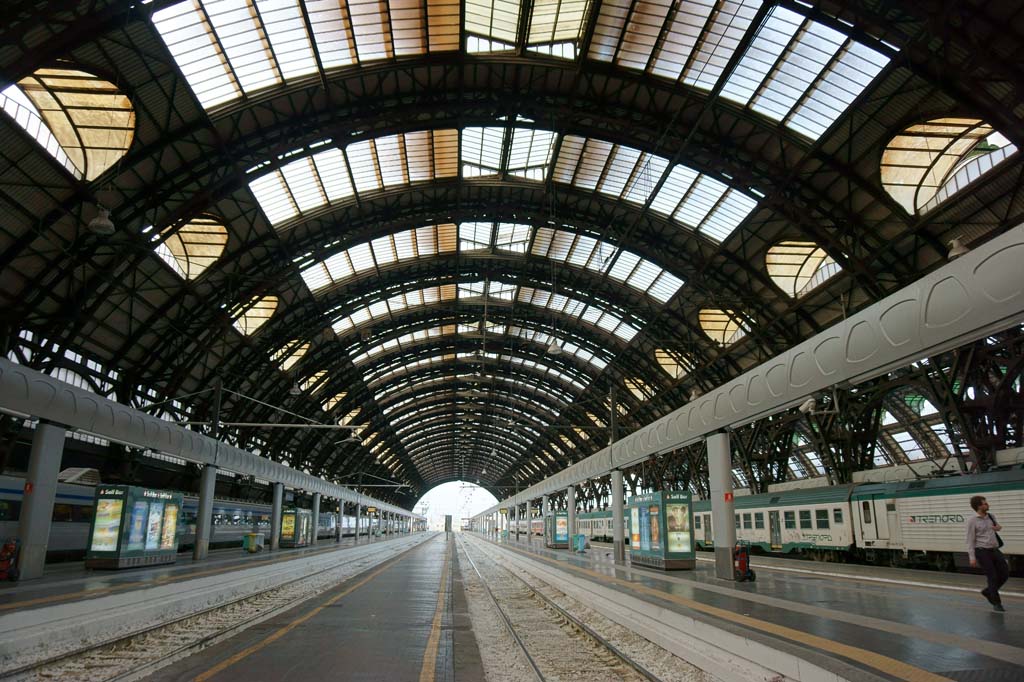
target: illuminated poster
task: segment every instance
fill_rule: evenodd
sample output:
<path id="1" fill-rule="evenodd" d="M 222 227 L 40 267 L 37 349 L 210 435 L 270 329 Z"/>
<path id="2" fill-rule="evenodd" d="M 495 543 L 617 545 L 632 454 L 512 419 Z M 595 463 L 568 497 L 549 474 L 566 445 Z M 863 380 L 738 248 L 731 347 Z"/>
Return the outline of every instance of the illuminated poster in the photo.
<path id="1" fill-rule="evenodd" d="M 145 546 L 145 550 L 155 550 L 159 548 L 161 525 L 163 514 L 164 502 L 153 502 L 150 506 Z"/>
<path id="2" fill-rule="evenodd" d="M 160 550 L 176 549 L 176 537 L 178 510 L 178 505 L 170 503 L 166 505 L 163 521 L 163 528 L 160 545 Z"/>
<path id="3" fill-rule="evenodd" d="M 637 507 L 633 507 L 631 511 L 630 536 L 631 534 L 631 547 L 639 549 L 640 545 L 640 532 L 639 511 Z"/>
<path id="4" fill-rule="evenodd" d="M 660 510 L 658 506 L 652 506 L 649 508 L 649 512 L 651 531 L 651 547 L 653 551 L 660 551 L 661 547 L 661 542 L 660 521 L 659 512 Z"/>
<path id="5" fill-rule="evenodd" d="M 293 538 L 295 530 L 295 513 L 289 513 L 282 516 L 282 524 L 281 537 L 290 539 Z"/>
<path id="6" fill-rule="evenodd" d="M 647 506 L 642 506 L 639 508 L 640 516 L 640 549 L 643 551 L 650 551 L 651 547 L 650 537 L 651 539 L 650 514 Z"/>
<path id="7" fill-rule="evenodd" d="M 558 516 L 555 520 L 556 526 L 555 537 L 556 541 L 568 541 L 568 518 L 563 516 Z"/>
<path id="8" fill-rule="evenodd" d="M 666 505 L 668 534 L 668 552 L 691 552 L 691 536 L 689 520 L 689 505 L 682 503 L 671 503 Z"/>
<path id="9" fill-rule="evenodd" d="M 134 502 L 132 509 L 129 530 L 129 534 L 127 548 L 130 551 L 143 551 L 145 543 L 145 534 L 148 512 L 148 503 L 144 500 Z"/>
<path id="10" fill-rule="evenodd" d="M 100 499 L 96 505 L 93 537 L 90 551 L 116 551 L 117 549 L 123 500 L 119 499 Z"/>

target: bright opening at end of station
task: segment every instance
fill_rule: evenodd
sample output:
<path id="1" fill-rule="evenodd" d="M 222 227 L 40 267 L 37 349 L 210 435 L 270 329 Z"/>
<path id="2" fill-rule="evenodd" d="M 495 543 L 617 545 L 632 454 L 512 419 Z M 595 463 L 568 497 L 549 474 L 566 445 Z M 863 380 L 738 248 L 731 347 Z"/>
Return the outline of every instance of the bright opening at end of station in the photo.
<path id="1" fill-rule="evenodd" d="M 451 515 L 453 529 L 457 530 L 468 524 L 468 520 L 473 516 L 495 505 L 498 501 L 495 496 L 479 485 L 462 481 L 456 481 L 439 485 L 427 492 L 414 506 L 414 512 L 426 516 L 428 530 L 444 531 L 445 515 Z"/>

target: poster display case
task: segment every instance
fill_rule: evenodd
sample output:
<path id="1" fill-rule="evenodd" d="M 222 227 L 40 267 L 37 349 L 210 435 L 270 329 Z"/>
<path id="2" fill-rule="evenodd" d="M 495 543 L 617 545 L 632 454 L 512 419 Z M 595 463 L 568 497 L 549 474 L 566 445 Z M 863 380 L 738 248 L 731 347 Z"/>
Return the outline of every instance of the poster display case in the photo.
<path id="1" fill-rule="evenodd" d="M 86 568 L 124 568 L 171 563 L 176 561 L 178 548 L 179 522 L 183 494 L 134 486 L 112 485 L 99 485 L 95 492 L 95 514 L 90 528 L 85 564 Z"/>
<path id="2" fill-rule="evenodd" d="M 284 548 L 304 547 L 310 545 L 312 538 L 312 511 L 308 509 L 289 508 L 282 511 L 281 523 L 280 546 Z"/>
<path id="3" fill-rule="evenodd" d="M 692 501 L 690 492 L 672 491 L 663 491 L 633 496 L 628 502 L 628 511 L 631 553 L 630 558 L 631 563 L 665 570 L 694 569 L 696 561 L 692 530 Z"/>
<path id="4" fill-rule="evenodd" d="M 545 546 L 549 548 L 566 549 L 569 547 L 569 539 L 568 516 L 567 512 L 556 512 L 545 517 L 544 534 Z"/>

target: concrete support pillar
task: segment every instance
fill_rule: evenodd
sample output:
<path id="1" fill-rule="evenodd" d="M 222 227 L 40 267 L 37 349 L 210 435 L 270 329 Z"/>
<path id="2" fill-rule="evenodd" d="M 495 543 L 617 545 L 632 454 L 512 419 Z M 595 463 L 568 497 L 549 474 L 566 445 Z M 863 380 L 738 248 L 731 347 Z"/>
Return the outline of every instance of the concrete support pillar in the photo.
<path id="1" fill-rule="evenodd" d="M 625 548 L 624 495 L 623 474 L 621 470 L 612 470 L 611 476 L 612 516 L 613 540 L 613 557 L 616 564 L 625 564 Z"/>
<path id="2" fill-rule="evenodd" d="M 549 499 L 547 495 L 542 496 L 541 509 L 541 514 L 542 518 L 548 516 L 550 513 L 550 508 Z"/>
<path id="3" fill-rule="evenodd" d="M 519 514 L 519 507 L 518 503 L 513 507 L 512 518 L 512 526 L 514 530 L 515 537 L 515 541 L 518 542 L 519 540 L 519 523 L 520 519 Z"/>
<path id="4" fill-rule="evenodd" d="M 714 533 L 715 569 L 717 578 L 730 580 L 734 580 L 733 551 L 736 540 L 734 513 L 730 440 L 729 433 L 715 433 L 706 439 L 708 453 L 712 520 Z"/>
<path id="5" fill-rule="evenodd" d="M 567 512 L 568 529 L 570 544 L 571 549 L 572 536 L 576 533 L 576 514 L 575 491 L 575 486 L 569 486 L 566 490 Z"/>
<path id="6" fill-rule="evenodd" d="M 525 508 L 526 530 L 526 540 L 529 545 L 532 541 L 532 521 L 533 517 L 532 508 L 532 501 L 527 500 Z"/>
<path id="7" fill-rule="evenodd" d="M 27 476 L 24 487 L 18 534 L 20 545 L 18 565 L 20 579 L 35 579 L 43 575 L 53 509 L 66 433 L 64 428 L 47 422 L 38 421 L 31 445 Z"/>
<path id="8" fill-rule="evenodd" d="M 211 538 L 213 502 L 214 502 L 217 467 L 212 465 L 205 465 L 202 471 L 200 483 L 198 508 L 197 513 L 195 539 L 193 551 L 193 560 L 197 561 L 207 558 Z"/>
<path id="9" fill-rule="evenodd" d="M 276 551 L 279 547 L 280 536 L 281 530 L 283 494 L 284 490 L 283 483 L 273 483 L 273 498 L 272 503 L 271 526 L 270 549 Z"/>
<path id="10" fill-rule="evenodd" d="M 359 540 L 359 534 L 361 530 L 362 514 L 362 506 L 357 502 L 356 506 L 355 521 L 355 527 L 354 544 L 358 544 Z"/>
<path id="11" fill-rule="evenodd" d="M 313 493 L 312 512 L 312 535 L 310 544 L 313 545 L 317 544 L 317 540 L 319 521 L 321 498 L 321 493 Z"/>
<path id="12" fill-rule="evenodd" d="M 343 531 L 343 520 L 345 516 L 345 502 L 341 499 L 336 506 L 337 520 L 335 543 L 340 543 Z"/>

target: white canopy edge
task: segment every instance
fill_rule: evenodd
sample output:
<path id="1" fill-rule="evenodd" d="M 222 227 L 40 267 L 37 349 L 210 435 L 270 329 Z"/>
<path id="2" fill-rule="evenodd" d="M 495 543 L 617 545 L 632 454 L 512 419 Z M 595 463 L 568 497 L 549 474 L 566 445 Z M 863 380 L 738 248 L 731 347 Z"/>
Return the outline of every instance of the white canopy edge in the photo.
<path id="1" fill-rule="evenodd" d="M 213 465 L 242 475 L 251 475 L 264 480 L 283 483 L 287 487 L 366 506 L 374 506 L 381 510 L 420 520 L 425 519 L 399 507 L 368 497 L 348 488 L 292 468 L 103 397 L 0 357 L 0 409 L 29 416 L 127 444 L 168 454 L 196 463 Z"/>
<path id="2" fill-rule="evenodd" d="M 1024 321 L 1024 275 L 1020 274 L 1024 256 L 1024 225 L 1018 225 L 921 279 L 822 332 L 556 474 L 478 514 L 476 518 L 541 497 L 697 441 L 713 433 L 741 426 L 799 404 L 812 395 L 835 386 L 852 386 L 923 358 L 970 343 Z"/>

